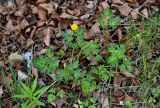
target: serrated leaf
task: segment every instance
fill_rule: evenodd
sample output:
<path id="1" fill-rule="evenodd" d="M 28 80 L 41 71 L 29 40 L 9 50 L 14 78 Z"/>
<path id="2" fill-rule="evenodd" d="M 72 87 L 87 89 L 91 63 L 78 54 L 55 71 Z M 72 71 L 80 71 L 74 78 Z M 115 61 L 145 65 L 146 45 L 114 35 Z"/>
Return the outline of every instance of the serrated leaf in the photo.
<path id="1" fill-rule="evenodd" d="M 22 99 L 28 98 L 28 96 L 26 95 L 17 95 L 13 96 L 13 98 L 17 98 Z"/>
<path id="2" fill-rule="evenodd" d="M 35 92 L 34 95 L 35 96 L 41 95 L 42 94 L 46 91 L 48 90 L 49 86 L 45 86 L 47 87 L 43 87 Z"/>

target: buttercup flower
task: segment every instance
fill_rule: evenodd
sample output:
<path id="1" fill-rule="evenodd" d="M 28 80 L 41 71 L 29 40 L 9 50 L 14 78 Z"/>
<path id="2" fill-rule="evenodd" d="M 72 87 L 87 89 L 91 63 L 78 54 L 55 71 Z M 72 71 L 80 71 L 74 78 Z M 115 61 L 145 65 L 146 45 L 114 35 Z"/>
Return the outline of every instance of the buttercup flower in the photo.
<path id="1" fill-rule="evenodd" d="M 78 25 L 76 24 L 72 24 L 71 27 L 72 31 L 76 31 L 78 29 Z"/>

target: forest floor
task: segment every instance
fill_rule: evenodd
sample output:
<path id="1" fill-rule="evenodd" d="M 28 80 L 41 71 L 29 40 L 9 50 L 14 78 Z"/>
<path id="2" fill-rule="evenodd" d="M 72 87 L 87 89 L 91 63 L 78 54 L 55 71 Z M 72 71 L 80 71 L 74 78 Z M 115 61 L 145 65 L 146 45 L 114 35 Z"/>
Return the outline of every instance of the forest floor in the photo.
<path id="1" fill-rule="evenodd" d="M 160 13 L 158 2 L 158 0 L 74 0 L 0 0 L 0 108 L 160 108 Z"/>

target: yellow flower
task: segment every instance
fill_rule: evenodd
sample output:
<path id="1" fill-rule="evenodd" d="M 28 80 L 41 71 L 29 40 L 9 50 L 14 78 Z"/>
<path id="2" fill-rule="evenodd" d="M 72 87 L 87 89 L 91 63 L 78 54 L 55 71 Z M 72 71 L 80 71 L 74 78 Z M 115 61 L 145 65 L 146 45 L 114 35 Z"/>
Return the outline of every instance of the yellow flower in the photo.
<path id="1" fill-rule="evenodd" d="M 72 31 L 76 31 L 78 29 L 78 25 L 76 24 L 72 24 L 71 27 Z"/>

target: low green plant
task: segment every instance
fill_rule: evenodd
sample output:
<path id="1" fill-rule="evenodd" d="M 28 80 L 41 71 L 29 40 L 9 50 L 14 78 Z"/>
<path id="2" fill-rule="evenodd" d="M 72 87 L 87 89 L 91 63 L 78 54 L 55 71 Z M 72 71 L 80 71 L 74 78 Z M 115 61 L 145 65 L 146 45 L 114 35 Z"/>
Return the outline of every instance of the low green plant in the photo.
<path id="1" fill-rule="evenodd" d="M 92 72 L 95 74 L 103 81 L 109 80 L 110 78 L 114 76 L 114 73 L 112 71 L 108 71 L 104 65 L 100 65 L 96 67 L 92 67 Z"/>
<path id="2" fill-rule="evenodd" d="M 127 100 L 125 101 L 124 102 L 124 106 L 127 108 L 133 108 L 132 102 L 128 100 Z"/>
<path id="3" fill-rule="evenodd" d="M 20 92 L 21 93 L 12 97 L 18 99 L 22 100 L 23 103 L 21 105 L 22 108 L 29 108 L 35 106 L 45 106 L 45 105 L 44 103 L 40 101 L 40 96 L 45 92 L 48 90 L 49 86 L 42 87 L 41 89 L 37 90 L 36 90 L 38 82 L 37 78 L 34 79 L 36 80 L 34 80 L 32 85 L 31 86 L 31 87 L 28 86 L 22 82 L 21 85 Z"/>
<path id="4" fill-rule="evenodd" d="M 75 84 L 80 87 L 83 93 L 86 94 L 93 92 L 95 89 L 96 91 L 97 85 L 94 78 L 91 74 L 90 74 L 86 72 L 88 71 L 79 69 L 79 65 L 78 61 L 74 61 L 76 62 L 70 63 L 64 67 L 64 69 L 59 70 L 57 76 L 57 80 L 66 84 L 69 84 L 73 82 L 73 81 L 77 83 Z"/>
<path id="5" fill-rule="evenodd" d="M 96 42 L 98 41 L 92 41 L 88 42 L 84 40 L 84 30 L 81 28 L 79 28 L 79 29 L 75 31 L 72 33 L 62 32 L 63 38 L 64 36 L 65 43 L 67 46 L 72 48 L 73 50 L 80 49 L 78 58 L 79 60 L 80 55 L 83 54 L 90 60 L 94 59 L 94 58 L 99 61 L 103 59 L 102 58 L 100 54 L 100 47 L 98 43 Z"/>
<path id="6" fill-rule="evenodd" d="M 57 52 L 56 51 L 56 56 L 61 57 L 59 58 L 63 58 L 65 56 L 65 52 L 61 49 Z"/>
<path id="7" fill-rule="evenodd" d="M 59 98 L 64 98 L 66 96 L 66 92 L 62 91 L 64 90 L 55 89 L 57 88 L 52 88 L 48 90 L 47 101 L 48 103 L 52 103 L 53 102 Z"/>
<path id="8" fill-rule="evenodd" d="M 58 60 L 54 57 L 51 49 L 49 48 L 47 51 L 47 53 L 38 57 L 34 58 L 33 61 L 32 60 L 34 66 L 39 69 L 42 74 L 48 73 L 52 73 L 55 72 L 58 66 Z"/>
<path id="9" fill-rule="evenodd" d="M 93 97 L 91 97 L 82 101 L 78 99 L 77 103 L 75 105 L 74 103 L 74 108 L 85 108 L 83 107 L 90 108 L 96 108 L 96 103 L 97 99 Z"/>
<path id="10" fill-rule="evenodd" d="M 5 85 L 4 85 L 6 89 L 8 95 L 12 96 L 18 93 L 20 88 L 19 86 L 18 86 L 20 82 L 17 78 L 17 75 L 16 70 L 11 66 L 13 65 L 9 65 L 7 69 L 5 71 L 4 69 L 4 68 L 0 66 L 0 76 L 1 74 L 5 83 Z M 8 78 L 7 74 L 4 72 L 6 71 L 10 71 L 12 75 L 12 77 L 11 77 L 14 83 L 11 82 Z"/>
<path id="11" fill-rule="evenodd" d="M 72 63 L 70 63 L 63 68 L 65 69 L 62 69 L 58 70 L 57 76 L 57 80 L 61 82 L 63 82 L 67 84 L 68 84 L 72 81 L 74 80 L 74 76 L 76 75 L 73 75 L 77 73 L 81 70 L 77 69 L 79 68 L 79 63 L 80 62 L 76 61 Z M 75 78 L 76 80 L 76 77 Z"/>
<path id="12" fill-rule="evenodd" d="M 125 45 L 119 44 L 121 45 L 115 44 L 111 44 L 110 46 L 109 44 L 108 51 L 109 53 L 110 51 L 110 55 L 107 59 L 108 63 L 111 68 L 115 68 L 118 67 L 122 70 L 120 71 L 125 71 L 132 72 L 133 68 L 132 66 L 133 62 L 125 55 L 126 51 L 126 49 Z"/>
<path id="13" fill-rule="evenodd" d="M 148 102 L 151 103 L 155 103 L 160 101 L 159 96 L 160 98 L 160 88 L 154 87 L 152 87 L 151 90 L 151 95 L 153 95 L 149 97 Z"/>
<path id="14" fill-rule="evenodd" d="M 111 9 L 107 8 L 104 10 L 103 11 L 101 15 L 101 18 L 98 19 L 98 21 L 101 27 L 105 30 L 107 30 L 111 27 L 112 28 L 116 27 L 116 25 L 118 25 L 120 21 L 120 18 L 117 17 L 117 18 L 112 17 L 114 16 Z"/>
<path id="15" fill-rule="evenodd" d="M 91 93 L 97 89 L 97 85 L 95 81 L 93 80 L 89 80 L 86 78 L 87 79 L 83 79 L 81 83 L 81 88 L 83 93 L 86 94 Z"/>

